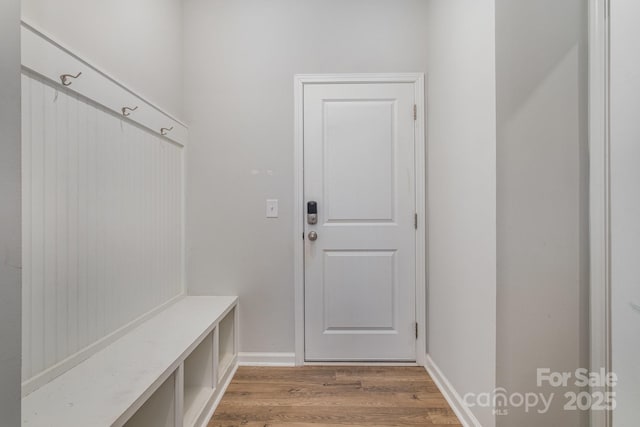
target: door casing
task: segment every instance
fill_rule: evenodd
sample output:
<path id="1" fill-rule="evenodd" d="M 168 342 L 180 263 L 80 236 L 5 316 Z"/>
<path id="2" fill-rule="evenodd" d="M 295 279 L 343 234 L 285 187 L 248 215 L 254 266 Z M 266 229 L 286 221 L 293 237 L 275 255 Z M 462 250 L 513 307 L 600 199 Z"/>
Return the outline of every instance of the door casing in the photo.
<path id="1" fill-rule="evenodd" d="M 589 0 L 589 169 L 590 178 L 589 187 L 590 206 L 589 211 L 590 230 L 589 234 L 590 256 L 590 367 L 592 372 L 598 372 L 602 368 L 612 373 L 611 308 L 611 220 L 610 193 L 611 189 L 610 176 L 610 62 L 609 50 L 610 46 L 610 23 L 609 18 L 610 0 Z M 590 409 L 590 425 L 594 427 L 609 427 L 613 425 L 612 411 L 603 411 Z M 591 387 L 590 392 L 613 392 L 612 387 Z"/>
<path id="2" fill-rule="evenodd" d="M 427 266 L 426 189 L 426 159 L 424 73 L 386 73 L 382 74 L 336 74 L 314 75 L 294 75 L 294 213 L 294 276 L 295 298 L 295 362 L 297 366 L 305 365 L 304 344 L 304 238 L 304 175 L 303 171 L 304 157 L 303 121 L 304 117 L 303 98 L 305 85 L 348 83 L 413 83 L 417 110 L 415 124 L 415 192 L 417 216 L 416 253 L 416 290 L 415 307 L 418 335 L 416 342 L 416 363 L 421 366 L 425 366 L 426 358 L 426 270 Z"/>

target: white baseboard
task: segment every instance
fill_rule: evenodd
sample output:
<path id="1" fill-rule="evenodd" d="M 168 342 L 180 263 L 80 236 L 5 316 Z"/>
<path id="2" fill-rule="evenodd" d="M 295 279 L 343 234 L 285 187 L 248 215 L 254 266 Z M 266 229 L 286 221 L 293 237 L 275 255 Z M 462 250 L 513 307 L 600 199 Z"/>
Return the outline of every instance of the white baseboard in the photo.
<path id="1" fill-rule="evenodd" d="M 464 403 L 462 398 L 443 374 L 428 354 L 426 360 L 425 368 L 441 392 L 464 427 L 482 427 L 478 420 Z"/>
<path id="2" fill-rule="evenodd" d="M 249 352 L 240 352 L 238 356 L 239 366 L 271 366 L 290 367 L 295 366 L 295 353 L 271 353 Z"/>
<path id="3" fill-rule="evenodd" d="M 364 366 L 369 367 L 413 367 L 422 366 L 415 362 L 330 362 L 332 361 L 326 362 L 304 362 L 304 366 L 325 366 L 344 367 L 348 367 L 353 366 L 360 367 Z"/>

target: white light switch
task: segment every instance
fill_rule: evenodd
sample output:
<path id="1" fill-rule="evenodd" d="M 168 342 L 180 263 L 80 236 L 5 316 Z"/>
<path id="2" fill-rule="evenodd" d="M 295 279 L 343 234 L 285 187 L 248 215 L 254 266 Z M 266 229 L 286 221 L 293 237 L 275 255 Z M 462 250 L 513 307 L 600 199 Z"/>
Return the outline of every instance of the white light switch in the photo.
<path id="1" fill-rule="evenodd" d="M 277 218 L 278 216 L 278 200 L 276 199 L 267 199 L 266 204 L 266 217 L 269 218 Z"/>

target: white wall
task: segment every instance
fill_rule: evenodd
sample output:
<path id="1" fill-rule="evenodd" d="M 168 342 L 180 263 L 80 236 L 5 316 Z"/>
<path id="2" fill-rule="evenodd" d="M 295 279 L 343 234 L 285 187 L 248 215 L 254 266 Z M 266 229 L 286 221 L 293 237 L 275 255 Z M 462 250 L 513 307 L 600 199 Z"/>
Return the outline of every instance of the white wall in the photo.
<path id="1" fill-rule="evenodd" d="M 22 0 L 22 17 L 28 23 L 43 31 L 83 58 L 107 73 L 169 113 L 181 118 L 183 114 L 182 0 L 55 0 Z"/>
<path id="2" fill-rule="evenodd" d="M 543 368 L 564 372 L 588 366 L 588 267 L 588 209 L 587 84 L 586 2 L 581 0 L 556 1 L 496 0 L 497 116 L 497 161 L 498 275 L 497 384 L 511 393 L 557 393 L 551 410 L 546 415 L 511 407 L 508 415 L 498 417 L 498 426 L 533 427 L 543 425 L 581 426 L 587 423 L 584 413 L 563 410 L 565 391 L 580 391 L 573 388 L 536 387 L 536 369 Z"/>
<path id="3" fill-rule="evenodd" d="M 427 68 L 427 32 L 426 21 L 427 3 L 422 0 L 387 1 L 383 0 L 273 0 L 185 0 L 185 109 L 190 128 L 188 191 L 188 271 L 189 291 L 194 294 L 231 294 L 241 296 L 241 352 L 294 352 L 293 232 L 293 75 L 299 73 L 393 72 L 424 72 Z M 268 197 L 280 199 L 280 219 L 265 219 L 265 201 Z"/>
<path id="4" fill-rule="evenodd" d="M 494 0 L 429 0 L 428 5 L 429 72 L 427 80 L 428 124 L 428 230 L 429 234 L 428 299 L 428 351 L 432 359 L 459 394 L 489 392 L 495 388 L 496 302 L 496 177 Z M 483 426 L 490 427 L 495 422 L 490 409 L 475 408 L 473 412 Z"/>
<path id="5" fill-rule="evenodd" d="M 640 414 L 640 338 L 640 312 L 632 308 L 631 304 L 640 305 L 640 265 L 639 261 L 640 247 L 640 195 L 639 191 L 640 175 L 640 80 L 640 54 L 637 43 L 640 38 L 640 28 L 637 24 L 637 19 L 640 14 L 640 3 L 628 0 L 611 0 L 611 62 L 610 66 L 611 86 L 611 239 L 612 321 L 612 368 L 619 378 L 618 386 L 614 389 L 618 406 L 613 416 L 614 427 L 637 425 Z"/>
<path id="6" fill-rule="evenodd" d="M 19 0 L 3 0 L 0 4 L 0 97 L 0 198 L 0 395 L 0 421 L 4 427 L 20 426 L 20 372 L 21 340 L 21 295 L 20 291 L 21 269 L 21 254 L 20 165 L 20 65 L 19 42 Z"/>

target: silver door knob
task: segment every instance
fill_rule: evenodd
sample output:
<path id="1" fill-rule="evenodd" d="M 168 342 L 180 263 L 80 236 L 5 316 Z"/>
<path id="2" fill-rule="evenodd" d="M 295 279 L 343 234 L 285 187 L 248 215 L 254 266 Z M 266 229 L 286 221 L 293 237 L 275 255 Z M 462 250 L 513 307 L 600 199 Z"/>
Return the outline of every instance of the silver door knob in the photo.
<path id="1" fill-rule="evenodd" d="M 308 237 L 310 241 L 316 241 L 318 237 L 318 235 L 315 231 L 311 231 L 310 233 L 309 231 Z"/>

